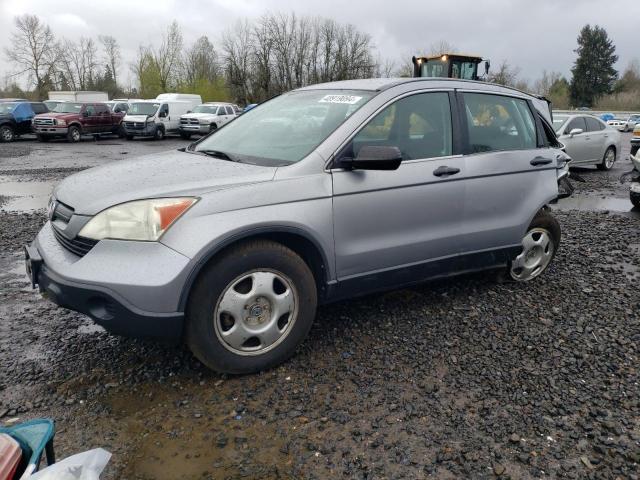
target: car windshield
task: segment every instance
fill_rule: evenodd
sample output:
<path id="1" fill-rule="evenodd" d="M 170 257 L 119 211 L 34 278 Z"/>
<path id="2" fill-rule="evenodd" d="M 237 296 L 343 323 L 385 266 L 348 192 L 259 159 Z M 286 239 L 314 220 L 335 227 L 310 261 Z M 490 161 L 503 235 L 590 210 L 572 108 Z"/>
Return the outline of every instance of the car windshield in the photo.
<path id="1" fill-rule="evenodd" d="M 17 103 L 1 102 L 0 103 L 0 114 L 6 114 L 12 112 L 17 105 Z"/>
<path id="2" fill-rule="evenodd" d="M 640 115 L 632 115 L 629 117 L 629 121 L 634 121 L 636 122 L 640 120 Z"/>
<path id="3" fill-rule="evenodd" d="M 553 127 L 556 133 L 557 133 L 566 122 L 569 117 L 565 115 L 554 115 L 553 118 Z"/>
<path id="4" fill-rule="evenodd" d="M 160 106 L 160 103 L 153 103 L 142 102 L 138 103 L 131 103 L 127 113 L 130 115 L 146 115 L 150 116 L 154 115 Z"/>
<path id="5" fill-rule="evenodd" d="M 198 105 L 200 106 L 196 106 L 193 110 L 194 113 L 201 113 L 216 114 L 216 113 L 218 106 L 216 105 Z"/>
<path id="6" fill-rule="evenodd" d="M 70 103 L 64 102 L 56 105 L 52 110 L 52 112 L 59 113 L 78 113 L 81 111 L 83 104 L 81 103 Z"/>
<path id="7" fill-rule="evenodd" d="M 297 162 L 305 157 L 323 141 L 354 112 L 363 105 L 373 96 L 375 92 L 357 91 L 306 90 L 287 93 L 256 107 L 197 144 L 193 150 L 202 152 L 211 151 L 221 153 L 237 161 L 268 166 L 284 165 Z"/>

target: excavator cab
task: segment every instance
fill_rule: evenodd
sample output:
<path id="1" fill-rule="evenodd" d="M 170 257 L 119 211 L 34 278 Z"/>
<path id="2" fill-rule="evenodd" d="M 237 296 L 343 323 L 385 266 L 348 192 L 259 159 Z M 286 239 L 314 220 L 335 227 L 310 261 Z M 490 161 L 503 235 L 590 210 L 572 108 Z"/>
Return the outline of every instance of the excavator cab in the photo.
<path id="1" fill-rule="evenodd" d="M 473 80 L 481 80 L 487 77 L 490 65 L 489 59 L 484 61 L 484 75 L 478 77 L 478 65 L 484 60 L 480 57 L 460 54 L 442 54 L 442 55 L 427 57 L 412 57 L 413 69 L 413 77 L 451 78 Z"/>

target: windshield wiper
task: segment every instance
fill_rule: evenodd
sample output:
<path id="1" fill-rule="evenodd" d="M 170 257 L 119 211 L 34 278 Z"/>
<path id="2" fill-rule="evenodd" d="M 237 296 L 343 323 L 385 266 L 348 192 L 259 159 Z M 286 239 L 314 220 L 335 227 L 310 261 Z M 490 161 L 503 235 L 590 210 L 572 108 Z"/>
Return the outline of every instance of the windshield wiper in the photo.
<path id="1" fill-rule="evenodd" d="M 205 149 L 203 150 L 195 150 L 196 153 L 199 153 L 216 158 L 235 162 L 239 162 L 239 160 L 222 151 Z"/>

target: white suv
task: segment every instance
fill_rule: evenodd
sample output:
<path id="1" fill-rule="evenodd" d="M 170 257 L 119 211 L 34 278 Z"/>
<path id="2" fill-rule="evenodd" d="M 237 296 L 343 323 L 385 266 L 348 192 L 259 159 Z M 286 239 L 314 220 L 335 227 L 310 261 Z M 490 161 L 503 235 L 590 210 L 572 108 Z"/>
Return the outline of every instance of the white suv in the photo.
<path id="1" fill-rule="evenodd" d="M 193 112 L 181 116 L 179 129 L 181 137 L 188 140 L 192 134 L 196 134 L 205 135 L 237 117 L 238 106 L 228 103 L 217 103 L 204 103 L 194 108 Z"/>

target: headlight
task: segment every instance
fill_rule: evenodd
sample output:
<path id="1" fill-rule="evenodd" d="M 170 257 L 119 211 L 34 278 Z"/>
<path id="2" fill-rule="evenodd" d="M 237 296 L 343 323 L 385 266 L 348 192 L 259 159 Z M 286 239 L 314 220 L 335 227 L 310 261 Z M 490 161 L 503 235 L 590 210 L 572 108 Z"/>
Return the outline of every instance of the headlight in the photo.
<path id="1" fill-rule="evenodd" d="M 199 123 L 202 125 L 210 125 L 211 121 L 207 120 L 201 120 Z"/>
<path id="2" fill-rule="evenodd" d="M 90 220 L 79 232 L 79 236 L 97 240 L 108 238 L 126 240 L 157 241 L 164 232 L 185 212 L 196 202 L 197 198 L 188 197 L 184 198 L 164 198 L 134 201 L 114 206 L 102 211 Z"/>
<path id="3" fill-rule="evenodd" d="M 53 121 L 59 126 L 66 126 L 66 121 L 61 119 L 57 119 Z"/>

